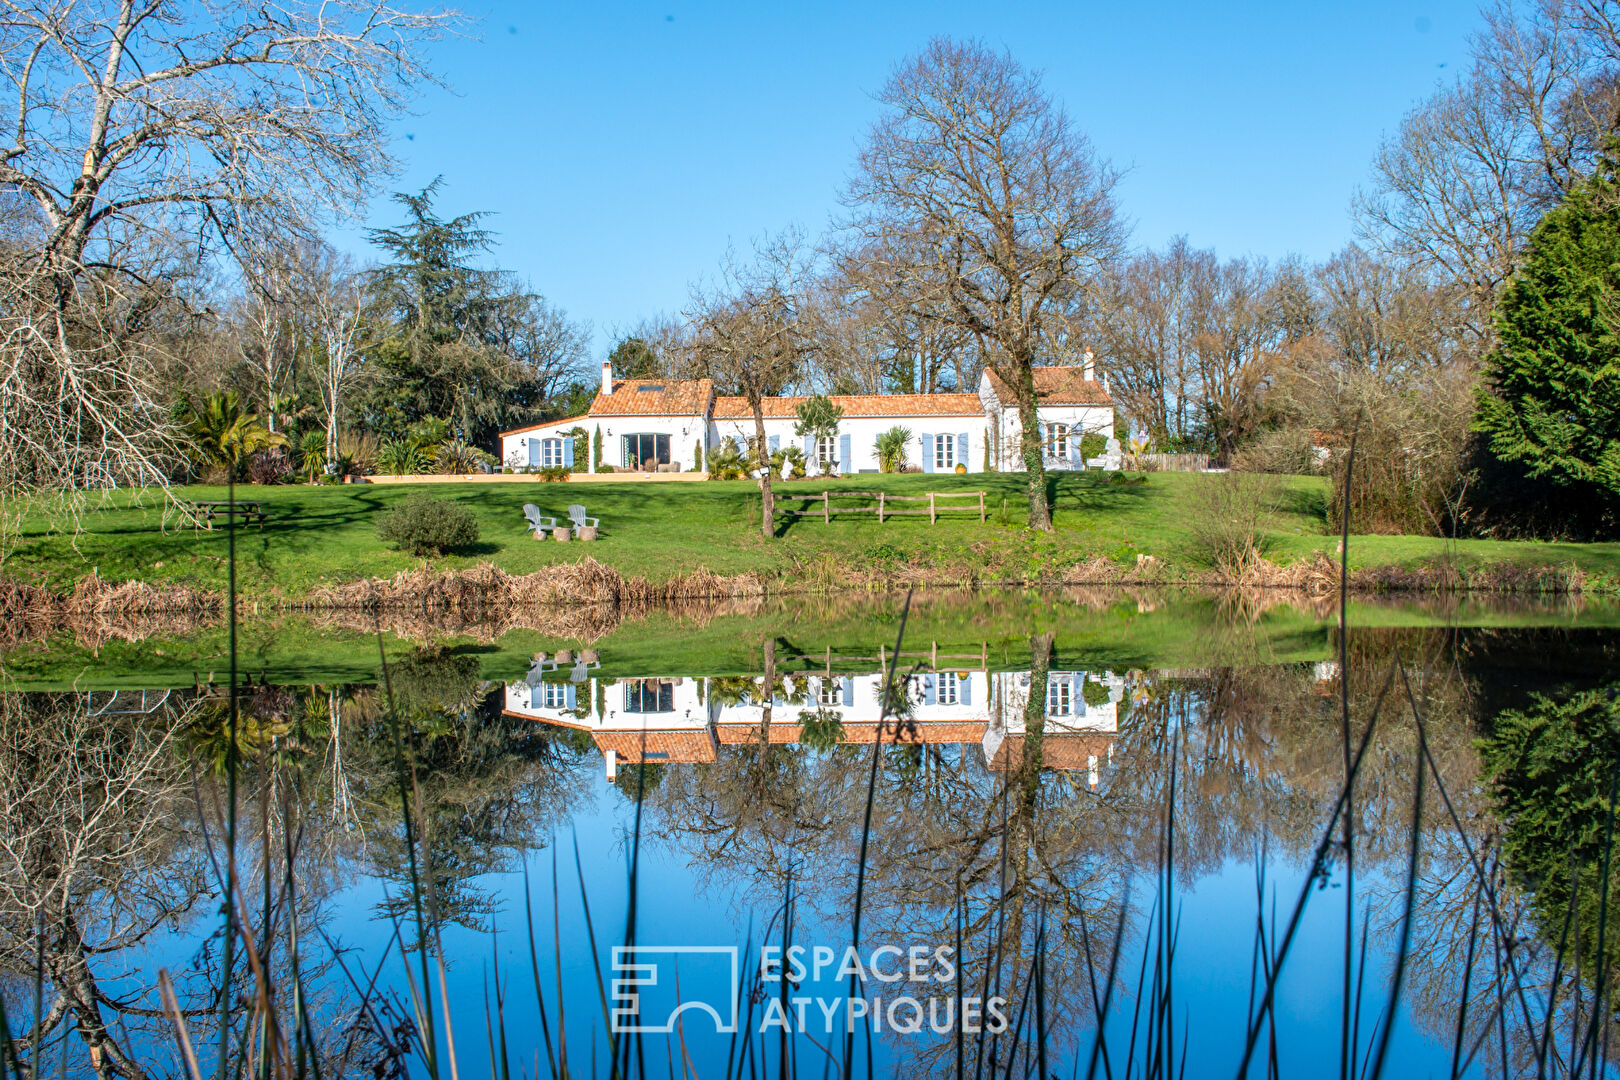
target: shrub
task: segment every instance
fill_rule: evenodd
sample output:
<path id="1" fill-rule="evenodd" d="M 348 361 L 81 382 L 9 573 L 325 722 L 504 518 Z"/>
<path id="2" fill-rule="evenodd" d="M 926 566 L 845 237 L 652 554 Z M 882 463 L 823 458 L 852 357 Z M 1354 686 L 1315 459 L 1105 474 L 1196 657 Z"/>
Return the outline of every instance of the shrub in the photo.
<path id="1" fill-rule="evenodd" d="M 1187 509 L 1190 536 L 1194 553 L 1204 558 L 1220 573 L 1230 578 L 1240 577 L 1265 552 L 1266 532 L 1280 497 L 1280 485 L 1274 476 L 1254 473 L 1228 472 L 1208 476 L 1207 481 L 1194 485 Z"/>
<path id="2" fill-rule="evenodd" d="M 455 502 L 418 494 L 382 516 L 377 523 L 377 534 L 380 539 L 396 544 L 399 549 L 417 556 L 439 555 L 446 551 L 476 543 L 479 536 L 477 520 L 471 511 Z"/>
<path id="3" fill-rule="evenodd" d="M 269 485 L 283 483 L 291 473 L 291 464 L 284 448 L 280 446 L 274 446 L 256 451 L 249 460 L 247 472 L 250 482 L 254 484 Z"/>
<path id="4" fill-rule="evenodd" d="M 703 442 L 700 440 L 694 444 L 693 466 L 690 471 L 695 472 L 703 472 Z"/>
<path id="5" fill-rule="evenodd" d="M 610 464 L 598 464 L 596 471 L 599 473 L 608 474 L 614 473 L 616 471 L 615 467 Z"/>
<path id="6" fill-rule="evenodd" d="M 566 481 L 571 474 L 571 470 L 566 466 L 550 466 L 539 469 L 539 474 L 545 482 L 551 482 Z"/>
<path id="7" fill-rule="evenodd" d="M 1092 432 L 1081 436 L 1081 454 L 1083 459 L 1087 461 L 1100 456 L 1106 451 L 1107 439 L 1102 433 Z"/>
<path id="8" fill-rule="evenodd" d="M 427 462 L 420 448 L 402 440 L 390 439 L 382 443 L 376 454 L 376 468 L 379 473 L 387 475 L 415 475 L 424 472 Z"/>
<path id="9" fill-rule="evenodd" d="M 1096 707 L 1108 703 L 1110 699 L 1110 693 L 1106 686 L 1100 682 L 1088 676 L 1084 681 L 1082 688 L 1082 696 L 1085 703 L 1088 707 Z"/>
<path id="10" fill-rule="evenodd" d="M 725 441 L 708 455 L 708 473 L 711 479 L 722 480 L 743 478 L 748 475 L 747 463 L 731 442 Z"/>
<path id="11" fill-rule="evenodd" d="M 806 460 L 802 449 L 797 446 L 788 446 L 772 453 L 770 459 L 774 475 L 782 477 L 784 465 L 788 466 L 788 477 L 792 479 L 800 479 L 806 476 Z"/>
<path id="12" fill-rule="evenodd" d="M 377 440 L 373 436 L 363 434 L 341 433 L 337 441 L 338 464 L 340 472 L 355 475 L 368 475 L 376 470 L 378 447 Z"/>
<path id="13" fill-rule="evenodd" d="M 468 474 L 485 467 L 492 467 L 496 460 L 493 456 L 460 440 L 446 442 L 438 447 L 434 455 L 434 463 L 439 473 L 457 475 Z"/>
<path id="14" fill-rule="evenodd" d="M 1283 474 L 1314 474 L 1322 472 L 1321 461 L 1311 430 L 1302 426 L 1291 425 L 1261 432 L 1254 440 L 1234 455 L 1233 467 L 1248 472 L 1261 472 Z"/>
<path id="15" fill-rule="evenodd" d="M 594 472 L 613 472 L 612 467 L 604 464 L 603 459 L 603 438 L 601 426 L 597 426 L 592 433 L 592 459 L 594 463 Z"/>
<path id="16" fill-rule="evenodd" d="M 823 751 L 831 750 L 843 742 L 845 735 L 840 713 L 830 709 L 821 708 L 811 711 L 802 711 L 797 715 L 800 726 L 800 742 L 812 750 Z"/>

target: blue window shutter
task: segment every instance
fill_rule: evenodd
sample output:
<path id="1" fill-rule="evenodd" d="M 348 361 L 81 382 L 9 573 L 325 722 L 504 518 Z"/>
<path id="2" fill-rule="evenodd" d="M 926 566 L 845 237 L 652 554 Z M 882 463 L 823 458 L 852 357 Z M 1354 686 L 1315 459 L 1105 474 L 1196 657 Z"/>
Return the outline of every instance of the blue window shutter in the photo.
<path id="1" fill-rule="evenodd" d="M 843 691 L 841 696 L 842 704 L 846 707 L 852 706 L 854 693 L 853 678 L 845 676 L 842 680 Z"/>
<path id="2" fill-rule="evenodd" d="M 959 678 L 958 685 L 958 700 L 960 705 L 967 706 L 972 705 L 971 684 L 972 675 Z"/>
<path id="3" fill-rule="evenodd" d="M 735 451 L 740 455 L 746 455 L 746 445 L 744 440 L 739 436 L 732 436 L 732 441 Z"/>
<path id="4" fill-rule="evenodd" d="M 1078 467 L 1082 464 L 1081 444 L 1082 436 L 1071 432 L 1069 436 L 1070 457 L 1073 464 Z"/>
<path id="5" fill-rule="evenodd" d="M 577 708 L 577 687 L 571 683 L 566 686 L 566 708 L 570 710 Z"/>
<path id="6" fill-rule="evenodd" d="M 924 683 L 924 704 L 931 707 L 937 703 L 937 676 L 932 673 L 923 675 Z"/>
<path id="7" fill-rule="evenodd" d="M 811 435 L 805 435 L 803 442 L 804 442 L 803 449 L 807 462 L 813 462 L 815 455 L 815 437 Z"/>
<path id="8" fill-rule="evenodd" d="M 969 434 L 965 432 L 957 434 L 957 441 L 956 462 L 965 466 L 971 469 L 969 462 Z"/>
<path id="9" fill-rule="evenodd" d="M 539 464 L 540 456 L 540 443 L 538 439 L 532 438 L 528 440 L 528 465 L 535 466 Z"/>
<path id="10" fill-rule="evenodd" d="M 839 435 L 840 472 L 846 474 L 852 473 L 852 455 L 851 436 L 847 434 Z"/>
<path id="11" fill-rule="evenodd" d="M 925 473 L 934 473 L 934 438 L 933 434 L 923 433 L 921 437 L 922 455 L 922 468 Z"/>
<path id="12" fill-rule="evenodd" d="M 1085 716 L 1086 708 L 1083 697 L 1084 673 L 1074 673 L 1069 676 L 1071 687 L 1071 714 L 1078 716 Z"/>
<path id="13" fill-rule="evenodd" d="M 562 449 L 563 466 L 572 467 L 575 461 L 574 450 L 574 439 L 566 435 L 563 440 Z"/>
<path id="14" fill-rule="evenodd" d="M 769 452 L 773 454 L 777 452 L 780 448 L 780 435 L 771 435 L 768 439 L 768 444 Z"/>

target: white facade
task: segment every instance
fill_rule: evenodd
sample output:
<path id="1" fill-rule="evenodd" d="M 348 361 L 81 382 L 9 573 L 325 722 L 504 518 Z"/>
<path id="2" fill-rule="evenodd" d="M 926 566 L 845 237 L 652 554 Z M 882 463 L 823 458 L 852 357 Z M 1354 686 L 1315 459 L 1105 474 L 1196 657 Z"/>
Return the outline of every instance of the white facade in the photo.
<path id="1" fill-rule="evenodd" d="M 586 415 L 502 433 L 499 452 L 503 466 L 523 470 L 559 466 L 586 472 L 591 463 L 576 459 L 576 448 L 566 432 L 583 428 L 592 447 L 600 437 L 603 463 L 619 471 L 692 471 L 722 444 L 744 448 L 758 430 L 750 408 L 739 398 L 717 398 L 707 380 L 633 380 L 616 385 L 611 370 L 604 364 L 603 389 Z M 987 372 L 974 394 L 835 396 L 844 411 L 836 434 L 821 441 L 795 434 L 797 398 L 767 398 L 764 425 L 769 450 L 796 447 L 804 451 L 810 476 L 828 472 L 845 475 L 879 471 L 876 438 L 898 425 L 911 432 L 905 462 L 925 472 L 943 472 L 1022 471 L 1021 438 L 1017 407 L 997 394 L 996 381 Z M 1094 379 L 1089 360 L 1084 367 L 1037 369 L 1037 410 L 1047 446 L 1047 469 L 1082 468 L 1081 439 L 1099 433 L 1110 441 L 1104 459 L 1084 464 L 1117 469 L 1120 449 L 1113 439 L 1114 408 L 1105 388 Z"/>
<path id="2" fill-rule="evenodd" d="M 876 443 L 879 436 L 898 425 L 911 431 L 906 457 L 907 464 L 921 468 L 925 472 L 954 472 L 959 461 L 970 472 L 983 472 L 986 425 L 983 415 L 925 416 L 845 417 L 840 421 L 837 435 L 823 441 L 794 433 L 796 419 L 769 417 L 764 421 L 769 451 L 798 446 L 805 454 L 807 474 L 814 476 L 828 471 L 844 475 L 880 472 Z M 754 419 L 716 419 L 710 423 L 710 447 L 717 447 L 728 441 L 744 449 L 757 430 Z"/>
<path id="3" fill-rule="evenodd" d="M 587 667 L 577 664 L 568 672 L 538 660 L 528 679 L 506 686 L 504 711 L 509 715 L 587 731 L 604 755 L 608 780 L 613 781 L 621 762 L 714 762 L 720 746 L 752 742 L 765 723 L 763 701 L 719 702 L 716 695 L 717 680 L 703 677 L 653 677 L 602 681 L 586 675 Z M 905 743 L 981 745 L 985 762 L 994 769 L 1004 742 L 1021 743 L 1031 679 L 1029 673 L 976 670 L 920 672 L 907 678 L 908 711 Z M 786 677 L 772 705 L 772 731 L 790 740 L 795 738 L 800 712 L 832 713 L 843 725 L 847 742 L 871 743 L 881 719 L 882 672 L 822 675 L 798 674 Z M 1108 672 L 1049 672 L 1045 734 L 1056 742 L 1066 737 L 1089 737 L 1087 760 L 1063 767 L 1086 768 L 1094 785 L 1118 726 L 1118 709 L 1125 692 L 1125 679 Z M 1108 688 L 1108 701 L 1087 706 L 1084 687 L 1088 679 Z M 895 738 L 892 719 L 884 739 Z"/>

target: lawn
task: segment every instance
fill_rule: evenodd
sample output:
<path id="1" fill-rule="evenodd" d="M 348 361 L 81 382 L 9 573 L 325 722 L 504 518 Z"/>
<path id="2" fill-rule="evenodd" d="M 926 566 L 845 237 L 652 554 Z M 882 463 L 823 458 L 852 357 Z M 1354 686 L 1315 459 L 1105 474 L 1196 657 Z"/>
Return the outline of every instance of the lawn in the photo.
<path id="1" fill-rule="evenodd" d="M 881 489 L 887 494 L 986 490 L 989 520 L 959 511 L 944 514 L 936 525 L 921 516 L 878 522 L 873 514 L 783 520 L 773 541 L 758 535 L 758 490 L 752 482 L 567 484 L 486 484 L 239 487 L 238 498 L 264 501 L 270 521 L 237 532 L 238 586 L 246 595 L 295 599 L 317 585 L 391 574 L 422 565 L 376 538 L 375 521 L 390 506 L 423 491 L 470 507 L 481 524 L 476 547 L 434 560 L 436 567 L 456 569 L 486 560 L 517 574 L 590 555 L 625 574 L 658 580 L 703 566 L 723 575 L 753 570 L 772 580 L 837 576 L 844 568 L 910 564 L 1009 580 L 1038 580 L 1100 555 L 1130 566 L 1139 554 L 1157 555 L 1173 568 L 1195 573 L 1203 567 L 1186 530 L 1197 486 L 1218 481 L 1205 474 L 1164 473 L 1130 477 L 1088 473 L 1053 477 L 1055 533 L 1041 536 L 1024 529 L 1023 477 L 1016 474 L 860 476 L 838 481 L 801 481 L 781 487 L 789 506 L 811 493 Z M 113 493 L 80 515 L 78 531 L 43 511 L 28 517 L 4 569 L 6 576 L 63 590 L 94 569 L 107 579 L 189 584 L 221 590 L 227 581 L 228 539 L 223 527 L 201 532 L 177 522 L 158 494 Z M 1505 560 L 1540 565 L 1575 563 L 1603 584 L 1620 580 L 1620 545 L 1461 541 L 1453 550 L 1463 564 Z M 1270 557 L 1285 561 L 1335 549 L 1337 538 L 1324 536 L 1325 483 L 1318 478 L 1289 479 L 1284 504 L 1271 523 Z M 520 510 L 529 501 L 560 517 L 568 503 L 580 502 L 602 520 L 601 538 L 590 545 L 533 540 Z M 1415 564 L 1447 554 L 1447 542 L 1424 537 L 1354 537 L 1351 544 L 1352 565 Z M 179 492 L 186 499 L 224 499 L 224 488 L 192 487 Z"/>

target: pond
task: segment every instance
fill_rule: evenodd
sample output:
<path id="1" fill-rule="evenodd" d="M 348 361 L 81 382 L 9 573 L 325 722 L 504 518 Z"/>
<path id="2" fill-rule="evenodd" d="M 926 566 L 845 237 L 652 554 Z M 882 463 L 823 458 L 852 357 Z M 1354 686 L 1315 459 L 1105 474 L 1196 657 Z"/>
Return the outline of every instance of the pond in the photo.
<path id="1" fill-rule="evenodd" d="M 62 1075 L 461 1076 L 1451 1076 L 1608 1075 L 1620 926 L 1608 926 L 1620 738 L 1620 610 L 1598 603 L 1336 602 L 1291 596 L 1073 592 L 841 597 L 670 608 L 254 618 L 232 627 L 116 622 L 7 631 L 0 702 L 0 911 L 4 1040 L 17 1061 Z"/>

